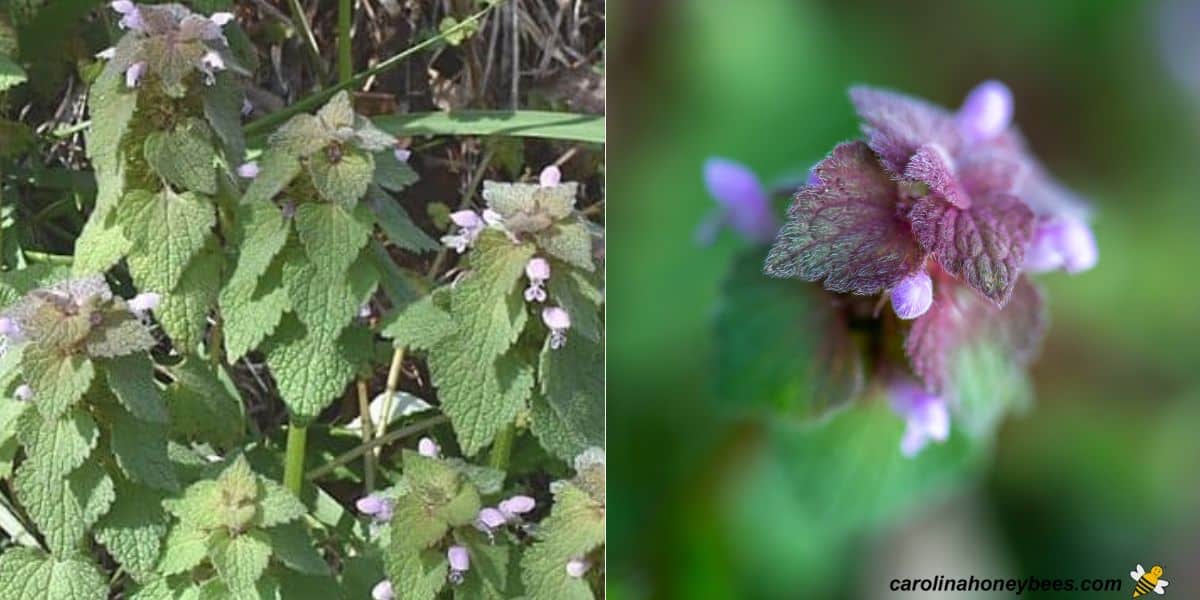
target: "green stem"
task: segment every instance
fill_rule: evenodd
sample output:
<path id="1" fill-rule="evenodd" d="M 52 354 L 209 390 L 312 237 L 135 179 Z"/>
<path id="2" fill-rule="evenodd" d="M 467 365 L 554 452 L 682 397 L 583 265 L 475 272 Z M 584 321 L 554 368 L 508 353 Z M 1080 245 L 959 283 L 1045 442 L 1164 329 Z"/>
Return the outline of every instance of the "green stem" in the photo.
<path id="1" fill-rule="evenodd" d="M 394 351 L 386 382 L 385 395 L 383 409 L 383 416 L 379 424 L 376 432 L 376 436 L 381 436 L 385 434 L 390 421 L 394 398 L 397 391 L 401 374 L 405 352 L 405 346 L 397 346 Z"/>
<path id="2" fill-rule="evenodd" d="M 374 437 L 374 429 L 366 381 L 360 380 L 357 383 L 357 388 L 362 438 L 364 444 L 369 443 Z M 364 485 L 367 493 L 371 492 L 375 486 L 375 453 L 369 452 L 364 454 Z"/>
<path id="3" fill-rule="evenodd" d="M 497 434 L 490 451 L 489 458 L 489 463 L 491 467 L 507 472 L 513 444 L 515 437 L 515 425 L 509 424 Z"/>
<path id="4" fill-rule="evenodd" d="M 363 454 L 377 447 L 385 445 L 400 438 L 412 435 L 446 422 L 450 419 L 443 415 L 437 415 L 426 420 L 388 433 L 377 437 L 370 442 L 359 446 L 337 457 L 328 463 L 311 471 L 306 477 L 310 480 L 315 480 L 354 460 Z"/>
<path id="5" fill-rule="evenodd" d="M 302 7 L 299 0 L 289 0 L 289 5 L 295 25 L 299 27 L 308 56 L 314 70 L 314 74 L 318 82 L 323 80 L 324 71 L 319 48 L 307 16 Z"/>
<path id="6" fill-rule="evenodd" d="M 353 69 L 351 41 L 353 16 L 353 0 L 339 0 L 338 25 L 338 82 L 343 83 L 349 81 L 353 76 Z"/>
<path id="7" fill-rule="evenodd" d="M 286 457 L 284 477 L 285 486 L 299 497 L 303 478 L 305 453 L 307 434 L 307 428 L 293 422 L 289 425 L 286 448 Z"/>
<path id="8" fill-rule="evenodd" d="M 490 11 L 504 2 L 502 0 L 483 9 L 444 31 L 410 47 L 405 50 L 346 80 L 322 90 L 281 110 L 261 118 L 248 124 L 245 129 L 245 135 L 249 137 L 266 132 L 300 112 L 308 112 L 323 104 L 327 100 L 340 91 L 359 85 L 371 77 L 398 65 L 406 58 L 440 42 L 448 36 L 469 26 L 480 19 Z"/>

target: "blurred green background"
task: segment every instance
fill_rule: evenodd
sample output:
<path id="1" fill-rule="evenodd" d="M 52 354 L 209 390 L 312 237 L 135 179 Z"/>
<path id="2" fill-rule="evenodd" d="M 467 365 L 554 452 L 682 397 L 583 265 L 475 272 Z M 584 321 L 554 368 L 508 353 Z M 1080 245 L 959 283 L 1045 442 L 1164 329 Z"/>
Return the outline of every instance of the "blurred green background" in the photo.
<path id="1" fill-rule="evenodd" d="M 892 577 L 966 576 L 1127 578 L 1135 563 L 1164 565 L 1169 597 L 1200 598 L 1200 248 L 1200 94 L 1185 83 L 1200 81 L 1200 11 L 1194 2 L 1075 0 L 994 2 L 741 0 L 608 2 L 610 69 L 608 364 L 610 598 L 884 598 Z M 963 451 L 959 438 L 905 462 L 896 448 L 902 423 L 877 402 L 864 411 L 878 435 L 845 435 L 836 421 L 817 434 L 792 421 L 727 419 L 720 407 L 740 399 L 715 397 L 713 316 L 722 280 L 743 243 L 727 232 L 709 249 L 692 243 L 694 228 L 715 205 L 702 186 L 701 165 L 712 154 L 742 161 L 768 180 L 803 171 L 840 141 L 859 133 L 845 90 L 852 82 L 891 87 L 955 108 L 972 85 L 992 77 L 1008 83 L 1016 98 L 1016 121 L 1050 170 L 1094 203 L 1101 264 L 1083 275 L 1045 275 L 1053 324 L 1033 374 L 1037 400 L 1029 412 L 1006 419 L 992 447 Z M 1122 591 L 1085 597 L 1129 597 L 1131 581 Z"/>

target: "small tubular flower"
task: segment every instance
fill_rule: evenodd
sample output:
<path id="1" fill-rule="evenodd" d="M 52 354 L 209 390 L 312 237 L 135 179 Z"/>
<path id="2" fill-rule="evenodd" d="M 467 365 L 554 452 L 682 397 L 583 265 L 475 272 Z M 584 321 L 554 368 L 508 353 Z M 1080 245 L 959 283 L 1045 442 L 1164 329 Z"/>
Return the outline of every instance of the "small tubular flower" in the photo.
<path id="1" fill-rule="evenodd" d="M 481 529 L 490 530 L 498 529 L 503 526 L 508 522 L 508 518 L 498 509 L 493 507 L 484 507 L 478 514 L 476 521 Z"/>
<path id="2" fill-rule="evenodd" d="M 125 74 L 125 78 L 127 87 L 132 88 L 137 87 L 138 84 L 147 66 L 145 62 L 136 62 L 128 68 Z"/>
<path id="3" fill-rule="evenodd" d="M 236 170 L 238 176 L 247 179 L 252 179 L 257 177 L 260 171 L 260 167 L 256 161 L 249 161 L 238 166 Z"/>
<path id="4" fill-rule="evenodd" d="M 123 16 L 118 23 L 119 28 L 139 31 L 145 31 L 145 24 L 142 19 L 140 11 L 136 4 L 129 0 L 115 0 L 109 5 L 112 9 Z"/>
<path id="5" fill-rule="evenodd" d="M 718 222 L 727 224 L 737 233 L 748 241 L 766 243 L 773 239 L 778 228 L 778 222 L 771 209 L 769 195 L 755 174 L 745 166 L 730 160 L 715 157 L 708 159 L 704 167 L 704 177 L 709 193 L 720 204 L 721 210 Z"/>
<path id="6" fill-rule="evenodd" d="M 569 314 L 561 307 L 553 306 L 544 308 L 542 312 L 542 318 L 544 323 L 551 330 L 550 339 L 550 345 L 551 349 L 558 349 L 565 345 L 566 341 L 566 333 L 571 324 Z"/>
<path id="7" fill-rule="evenodd" d="M 933 281 L 925 270 L 921 270 L 906 277 L 894 286 L 890 293 L 892 306 L 897 316 L 902 319 L 915 319 L 929 310 L 933 300 Z"/>
<path id="8" fill-rule="evenodd" d="M 361 498 L 356 501 L 356 508 L 362 513 L 373 518 L 377 522 L 388 522 L 393 518 L 394 502 L 390 499 L 378 494 L 370 494 Z"/>
<path id="9" fill-rule="evenodd" d="M 949 412 L 945 401 L 939 396 L 928 392 L 911 380 L 904 379 L 893 383 L 890 390 L 892 409 L 906 421 L 906 427 L 901 439 L 901 452 L 907 457 L 915 457 L 931 440 L 940 443 L 948 439 L 950 428 Z"/>
<path id="10" fill-rule="evenodd" d="M 470 568 L 470 556 L 468 551 L 464 546 L 458 545 L 454 545 L 449 548 L 447 552 L 447 557 L 451 571 L 450 578 L 454 583 L 461 583 L 463 576 Z"/>
<path id="11" fill-rule="evenodd" d="M 16 341 L 20 339 L 21 333 L 21 329 L 17 322 L 13 319 L 5 316 L 6 317 L 0 317 L 0 335 L 11 340 Z"/>
<path id="12" fill-rule="evenodd" d="M 404 148 L 396 148 L 393 152 L 395 157 L 398 161 L 403 163 L 407 163 L 411 157 L 412 153 L 410 149 Z"/>
<path id="13" fill-rule="evenodd" d="M 372 589 L 371 594 L 373 600 L 394 600 L 394 593 L 392 583 L 388 580 L 382 580 L 375 585 Z"/>
<path id="14" fill-rule="evenodd" d="M 526 275 L 529 281 L 529 286 L 524 292 L 524 297 L 526 301 L 535 302 L 544 302 L 547 297 L 546 291 L 543 287 L 550 277 L 550 265 L 544 258 L 538 257 L 533 257 L 527 264 L 525 270 Z"/>
<path id="15" fill-rule="evenodd" d="M 443 244 L 453 249 L 460 254 L 464 253 L 475 241 L 487 226 L 485 220 L 472 210 L 463 210 L 450 213 L 450 220 L 459 228 L 454 233 L 440 238 Z"/>
<path id="16" fill-rule="evenodd" d="M 994 139 L 1008 130 L 1013 114 L 1013 96 L 1008 87 L 999 81 L 991 80 L 982 83 L 970 92 L 955 117 L 960 131 L 969 143 L 985 142 Z"/>
<path id="17" fill-rule="evenodd" d="M 147 312 L 152 311 L 157 308 L 161 300 L 161 296 L 153 292 L 142 292 L 127 301 L 127 305 L 130 310 L 137 314 L 143 314 Z"/>
<path id="18" fill-rule="evenodd" d="M 1099 255 L 1094 236 L 1089 226 L 1082 219 L 1069 216 L 1048 218 L 1039 224 L 1026 257 L 1024 269 L 1036 273 L 1061 269 L 1073 274 L 1091 269 L 1097 264 Z"/>
<path id="19" fill-rule="evenodd" d="M 531 497 L 523 495 L 517 495 L 500 502 L 498 506 L 499 511 L 509 520 L 519 515 L 528 513 L 536 507 L 536 501 Z"/>
<path id="20" fill-rule="evenodd" d="M 424 437 L 418 441 L 418 453 L 423 456 L 430 458 L 438 458 L 440 455 L 440 447 L 432 438 Z"/>
<path id="21" fill-rule="evenodd" d="M 568 561 L 565 567 L 566 572 L 570 577 L 577 578 L 581 578 L 587 572 L 590 567 L 590 563 L 585 560 L 578 558 L 573 558 Z"/>
<path id="22" fill-rule="evenodd" d="M 562 173 L 558 166 L 552 164 L 544 168 L 539 175 L 539 184 L 543 187 L 549 187 L 558 185 L 561 181 Z"/>
<path id="23" fill-rule="evenodd" d="M 33 390 L 28 384 L 20 384 L 14 391 L 14 397 L 20 401 L 29 401 L 33 396 Z"/>

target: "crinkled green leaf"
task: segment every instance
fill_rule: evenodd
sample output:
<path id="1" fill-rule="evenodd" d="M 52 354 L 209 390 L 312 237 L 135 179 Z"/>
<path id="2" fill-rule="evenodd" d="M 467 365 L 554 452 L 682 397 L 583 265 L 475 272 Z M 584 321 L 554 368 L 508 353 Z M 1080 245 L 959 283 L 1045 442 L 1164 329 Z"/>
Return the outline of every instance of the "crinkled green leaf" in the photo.
<path id="1" fill-rule="evenodd" d="M 513 421 L 524 407 L 534 384 L 533 368 L 516 357 L 508 354 L 489 363 L 476 352 L 469 348 L 453 349 L 448 342 L 438 346 L 430 353 L 429 362 L 433 378 L 438 387 L 443 410 L 451 420 L 465 454 L 473 455 L 493 440 L 499 430 Z"/>
<path id="2" fill-rule="evenodd" d="M 416 225 L 408 214 L 398 202 L 386 193 L 373 187 L 369 194 L 369 205 L 374 213 L 378 223 L 392 243 L 405 249 L 415 252 L 421 252 L 437 250 L 440 245 Z"/>
<path id="3" fill-rule="evenodd" d="M 570 435 L 572 450 L 567 456 L 559 455 L 567 460 L 590 446 L 601 446 L 604 442 L 604 364 L 603 347 L 581 338 L 568 339 L 566 346 L 551 350 L 548 339 L 542 348 L 539 365 L 539 376 L 541 391 L 546 400 Z"/>
<path id="4" fill-rule="evenodd" d="M 220 279 L 224 258 L 219 249 L 210 241 L 209 245 L 200 251 L 187 266 L 177 287 L 171 292 L 164 295 L 156 313 L 163 330 L 169 335 L 176 349 L 185 353 L 193 352 L 202 339 L 210 310 L 216 304 Z"/>
<path id="5" fill-rule="evenodd" d="M 267 532 L 275 557 L 286 566 L 298 572 L 313 575 L 328 575 L 331 571 L 318 550 L 311 536 L 302 523 L 295 522 L 268 529 Z"/>
<path id="6" fill-rule="evenodd" d="M 43 471 L 49 478 L 64 478 L 83 463 L 94 449 L 99 438 L 99 432 L 95 422 L 87 412 L 79 409 L 73 409 L 58 418 L 47 419 L 37 411 L 24 411 L 17 425 L 17 436 L 25 447 L 26 462 L 31 468 Z"/>
<path id="7" fill-rule="evenodd" d="M 355 370 L 355 364 L 346 357 L 344 351 L 336 341 L 319 332 L 308 332 L 302 323 L 293 316 L 286 316 L 268 345 L 266 352 L 267 362 L 279 388 L 281 396 L 295 419 L 305 420 L 315 418 L 333 399 L 340 396 Z"/>
<path id="8" fill-rule="evenodd" d="M 121 356 L 143 352 L 152 348 L 158 343 L 151 331 L 149 326 L 133 313 L 122 309 L 111 309 L 96 313 L 101 317 L 100 323 L 92 326 L 85 341 L 84 352 L 94 358 L 101 358 Z"/>
<path id="9" fill-rule="evenodd" d="M 107 385 L 124 407 L 137 418 L 150 423 L 167 424 L 169 420 L 165 402 L 159 389 L 154 380 L 154 366 L 148 355 L 140 353 L 108 359 L 99 363 L 101 368 L 105 372 Z"/>
<path id="10" fill-rule="evenodd" d="M 523 578 L 528 596 L 534 600 L 553 600 L 590 599 L 594 596 L 585 579 L 571 577 L 566 571 L 566 563 L 572 559 L 583 557 L 605 542 L 605 507 L 579 488 L 568 482 L 556 482 L 554 503 L 550 516 L 541 522 L 536 534 L 537 541 L 526 551 L 522 560 Z"/>
<path id="11" fill-rule="evenodd" d="M 337 203 L 347 207 L 352 207 L 364 196 L 374 176 L 374 161 L 372 155 L 343 146 L 339 156 L 331 157 L 329 151 L 314 154 L 309 157 L 305 165 L 314 186 L 322 198 L 331 203 Z"/>
<path id="12" fill-rule="evenodd" d="M 396 597 L 408 600 L 433 600 L 447 583 L 448 563 L 444 551 L 434 550 L 423 550 L 404 546 L 385 553 L 384 558 L 388 579 L 392 581 Z"/>
<path id="13" fill-rule="evenodd" d="M 116 499 L 110 511 L 98 522 L 95 530 L 96 538 L 121 565 L 139 581 L 146 580 L 153 572 L 159 556 L 162 540 L 167 531 L 166 515 L 161 507 L 162 494 L 147 488 L 118 480 L 116 484 Z"/>
<path id="14" fill-rule="evenodd" d="M 228 360 L 235 361 L 255 347 L 274 330 L 286 309 L 290 306 L 282 282 L 282 265 L 274 260 L 287 241 L 289 227 L 280 210 L 270 203 L 241 204 L 238 210 L 239 218 L 235 237 L 238 249 L 238 260 L 233 272 L 218 298 L 224 323 L 224 339 Z"/>
<path id="15" fill-rule="evenodd" d="M 317 112 L 317 117 L 325 129 L 336 132 L 340 129 L 354 127 L 356 114 L 355 114 L 349 92 L 341 91 L 336 94 L 321 108 Z"/>
<path id="16" fill-rule="evenodd" d="M 196 118 L 189 118 L 176 125 L 172 131 L 153 131 L 147 136 L 143 146 L 146 161 L 157 174 L 176 187 L 211 195 L 217 192 L 216 171 L 216 150 L 213 144 L 212 131 L 204 121 Z"/>
<path id="17" fill-rule="evenodd" d="M 554 227 L 538 236 L 538 244 L 541 250 L 554 257 L 572 266 L 589 272 L 594 270 L 592 236 L 585 222 L 581 221 L 559 222 Z"/>
<path id="18" fill-rule="evenodd" d="M 205 117 L 224 146 L 227 160 L 236 166 L 242 159 L 246 150 L 241 121 L 241 114 L 244 96 L 233 75 L 228 72 L 217 73 L 214 85 L 205 86 L 200 90 Z"/>
<path id="19" fill-rule="evenodd" d="M 179 490 L 179 483 L 167 453 L 167 430 L 165 426 L 155 425 L 136 419 L 133 415 L 118 407 L 105 412 L 111 432 L 109 443 L 118 465 L 128 478 L 136 482 L 165 492 L 173 492 Z"/>
<path id="20" fill-rule="evenodd" d="M 481 195 L 491 209 L 495 210 L 503 218 L 506 229 L 515 233 L 533 233 L 545 230 L 557 222 L 566 218 L 573 212 L 579 185 L 575 181 L 553 186 L 542 186 L 537 184 L 485 181 Z"/>
<path id="21" fill-rule="evenodd" d="M 95 374 L 92 361 L 85 356 L 76 354 L 64 355 L 35 346 L 26 347 L 22 354 L 21 365 L 25 382 L 34 390 L 33 401 L 42 415 L 48 418 L 56 418 L 81 399 L 88 389 Z"/>
<path id="22" fill-rule="evenodd" d="M 8 600 L 104 600 L 107 596 L 107 581 L 95 565 L 80 554 L 70 554 L 58 557 L 49 555 L 37 549 L 14 547 L 0 555 L 0 589 Z"/>
<path id="23" fill-rule="evenodd" d="M 281 485 L 271 480 L 260 476 L 259 480 L 261 492 L 258 502 L 259 506 L 259 517 L 257 524 L 262 527 L 271 527 L 296 520 L 307 513 L 306 508 L 292 492 Z"/>
<path id="24" fill-rule="evenodd" d="M 448 311 L 436 302 L 434 294 L 429 294 L 390 315 L 381 332 L 385 337 L 392 339 L 395 345 L 418 349 L 427 350 L 433 347 L 440 341 L 454 332 L 455 325 Z"/>
<path id="25" fill-rule="evenodd" d="M 456 541 L 466 547 L 470 557 L 470 567 L 460 585 L 455 587 L 455 598 L 474 599 L 481 598 L 501 600 L 512 597 L 507 593 L 509 585 L 508 579 L 511 554 L 509 546 L 492 542 L 477 530 L 465 528 L 455 532 Z"/>
<path id="26" fill-rule="evenodd" d="M 18 499 L 45 538 L 51 550 L 60 555 L 76 550 L 88 530 L 107 510 L 114 498 L 113 482 L 97 462 L 86 462 L 64 479 L 32 464 L 23 464 L 17 471 L 14 483 Z"/>
<path id="27" fill-rule="evenodd" d="M 369 257 L 365 256 L 356 261 L 344 272 L 336 274 L 323 273 L 293 246 L 293 251 L 285 253 L 283 272 L 291 304 L 296 315 L 305 326 L 310 335 L 320 335 L 332 343 L 341 331 L 357 314 L 360 306 L 369 299 L 377 284 L 378 276 Z"/>
<path id="28" fill-rule="evenodd" d="M 125 238 L 121 227 L 116 218 L 115 203 L 111 202 L 107 205 L 102 205 L 98 198 L 96 207 L 75 242 L 74 260 L 72 266 L 74 274 L 81 275 L 103 272 L 113 265 L 131 249 L 131 242 Z"/>
<path id="29" fill-rule="evenodd" d="M 268 141 L 271 150 L 289 155 L 293 157 L 305 157 L 320 151 L 333 140 L 332 134 L 322 123 L 318 117 L 307 114 L 298 114 L 279 127 L 270 137 Z"/>
<path id="30" fill-rule="evenodd" d="M 210 558 L 220 578 L 234 594 L 254 594 L 255 585 L 266 569 L 271 553 L 271 546 L 265 535 L 255 530 L 231 537 L 218 537 L 211 549 Z"/>
<path id="31" fill-rule="evenodd" d="M 158 572 L 164 575 L 186 572 L 203 562 L 207 556 L 210 533 L 185 524 L 176 524 L 170 531 L 163 543 L 163 551 L 157 567 Z"/>
<path id="32" fill-rule="evenodd" d="M 568 337 L 581 336 L 593 342 L 600 342 L 603 329 L 597 307 L 597 299 L 590 296 L 594 289 L 588 281 L 579 273 L 556 261 L 551 268 L 551 277 L 547 283 L 548 289 L 549 303 L 558 305 L 568 312 L 571 324 Z"/>
<path id="33" fill-rule="evenodd" d="M 96 206 L 76 243 L 73 267 L 75 273 L 80 275 L 105 271 L 128 251 L 130 243 L 124 236 L 115 218 L 117 201 L 124 195 L 123 167 L 120 160 L 121 140 L 128 129 L 136 108 L 137 90 L 126 88 L 122 72 L 108 65 L 90 88 L 88 102 L 92 123 L 86 134 L 88 156 L 91 160 L 97 182 Z"/>
<path id="34" fill-rule="evenodd" d="M 340 205 L 332 203 L 304 203 L 297 208 L 295 218 L 296 231 L 310 260 L 323 276 L 341 276 L 355 260 L 370 236 L 370 217 L 362 208 L 352 212 Z"/>
<path id="35" fill-rule="evenodd" d="M 171 374 L 177 381 L 166 388 L 165 395 L 171 417 L 171 427 L 172 435 L 209 443 L 224 448 L 235 447 L 245 434 L 245 423 L 240 400 L 235 396 L 231 386 L 226 386 L 219 375 L 207 361 L 197 358 L 190 358 L 171 368 Z"/>
<path id="36" fill-rule="evenodd" d="M 392 552 L 400 548 L 421 549 L 428 548 L 437 542 L 450 530 L 445 522 L 430 515 L 427 507 L 420 499 L 406 495 L 398 498 L 394 507 L 393 518 L 391 522 L 392 542 Z"/>
<path id="37" fill-rule="evenodd" d="M 256 162 L 259 168 L 258 173 L 246 190 L 242 199 L 243 204 L 255 205 L 269 202 L 289 184 L 301 172 L 301 165 L 294 155 L 272 148 L 265 151 Z"/>
<path id="38" fill-rule="evenodd" d="M 399 161 L 392 150 L 374 153 L 375 172 L 374 177 L 374 182 L 383 188 L 392 191 L 401 191 L 419 180 L 418 173 L 406 162 Z"/>
<path id="39" fill-rule="evenodd" d="M 359 115 L 355 115 L 354 122 L 354 133 L 352 141 L 357 148 L 369 152 L 379 154 L 386 150 L 395 148 L 397 140 L 394 136 L 376 127 L 370 119 Z"/>
<path id="40" fill-rule="evenodd" d="M 126 236 L 132 243 L 129 258 L 130 271 L 140 290 L 160 293 L 166 300 L 178 284 L 184 271 L 210 238 L 216 218 L 212 201 L 191 192 L 177 194 L 169 190 L 153 193 L 134 189 L 125 195 L 119 206 L 119 217 Z"/>

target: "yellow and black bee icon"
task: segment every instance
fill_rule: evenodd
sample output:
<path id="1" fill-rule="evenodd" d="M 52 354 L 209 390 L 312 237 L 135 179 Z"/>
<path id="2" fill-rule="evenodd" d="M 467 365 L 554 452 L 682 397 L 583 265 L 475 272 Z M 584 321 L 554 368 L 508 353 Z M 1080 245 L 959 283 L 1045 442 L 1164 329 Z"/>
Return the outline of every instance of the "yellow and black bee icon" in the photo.
<path id="1" fill-rule="evenodd" d="M 1164 572 L 1163 568 L 1159 565 L 1154 565 L 1149 572 L 1145 571 L 1142 565 L 1138 564 L 1136 570 L 1130 572 L 1131 578 L 1136 582 L 1132 597 L 1137 598 L 1142 595 L 1147 594 L 1152 590 L 1159 595 L 1165 594 L 1165 588 L 1169 582 L 1161 578 Z"/>

